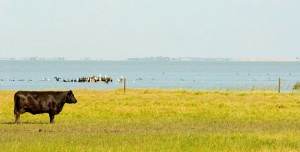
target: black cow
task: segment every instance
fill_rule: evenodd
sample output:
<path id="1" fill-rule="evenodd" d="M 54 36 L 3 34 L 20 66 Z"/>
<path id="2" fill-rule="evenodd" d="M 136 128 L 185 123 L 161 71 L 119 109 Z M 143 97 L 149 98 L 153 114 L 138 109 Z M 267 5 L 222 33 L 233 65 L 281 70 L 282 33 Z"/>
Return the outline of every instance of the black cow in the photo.
<path id="1" fill-rule="evenodd" d="M 48 113 L 50 118 L 50 123 L 54 123 L 54 116 L 60 113 L 62 110 L 65 103 L 74 103 L 74 105 L 77 101 L 72 91 L 71 90 L 69 91 L 19 91 L 15 93 L 14 98 L 14 105 L 15 123 L 20 123 L 20 114 L 22 114 L 26 112 L 33 114 Z"/>

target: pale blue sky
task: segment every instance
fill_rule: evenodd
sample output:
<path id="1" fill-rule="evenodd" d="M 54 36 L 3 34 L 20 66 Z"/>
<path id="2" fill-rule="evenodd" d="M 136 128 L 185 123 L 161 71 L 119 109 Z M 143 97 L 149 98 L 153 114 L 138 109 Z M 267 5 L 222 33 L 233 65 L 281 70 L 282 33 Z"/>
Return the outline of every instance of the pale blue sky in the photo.
<path id="1" fill-rule="evenodd" d="M 300 57 L 300 0 L 294 0 L 184 0 L 87 0 L 0 0 L 0 58 L 11 57 L 21 58 L 34 56 L 41 57 L 65 57 L 69 59 L 81 59 L 87 57 L 95 59 L 125 59 L 131 57 L 141 57 L 158 56 L 181 57 L 237 58 L 244 57 L 277 58 L 291 58 Z"/>

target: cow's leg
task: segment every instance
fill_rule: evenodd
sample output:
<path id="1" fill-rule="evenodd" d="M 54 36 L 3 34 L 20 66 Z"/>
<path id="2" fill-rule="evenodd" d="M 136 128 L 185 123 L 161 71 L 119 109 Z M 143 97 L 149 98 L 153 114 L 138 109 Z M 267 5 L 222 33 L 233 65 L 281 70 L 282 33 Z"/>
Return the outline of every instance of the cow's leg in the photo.
<path id="1" fill-rule="evenodd" d="M 20 113 L 19 112 L 15 112 L 15 123 L 20 124 Z"/>
<path id="2" fill-rule="evenodd" d="M 54 123 L 54 114 L 49 113 L 50 121 L 50 123 Z"/>

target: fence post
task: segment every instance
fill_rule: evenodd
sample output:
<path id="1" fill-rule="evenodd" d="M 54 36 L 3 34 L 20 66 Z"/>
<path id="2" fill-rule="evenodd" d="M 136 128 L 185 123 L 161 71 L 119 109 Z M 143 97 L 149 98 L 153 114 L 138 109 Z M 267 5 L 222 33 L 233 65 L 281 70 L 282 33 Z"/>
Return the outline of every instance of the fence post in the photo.
<path id="1" fill-rule="evenodd" d="M 126 91 L 126 78 L 124 78 L 124 94 Z"/>
<path id="2" fill-rule="evenodd" d="M 281 91 L 281 78 L 279 78 L 278 89 L 278 93 L 282 92 Z"/>

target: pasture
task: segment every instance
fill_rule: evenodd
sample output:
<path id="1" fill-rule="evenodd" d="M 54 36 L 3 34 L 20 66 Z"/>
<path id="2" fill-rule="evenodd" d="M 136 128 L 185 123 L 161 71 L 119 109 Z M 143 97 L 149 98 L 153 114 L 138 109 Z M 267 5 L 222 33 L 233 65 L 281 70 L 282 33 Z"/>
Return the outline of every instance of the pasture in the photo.
<path id="1" fill-rule="evenodd" d="M 66 104 L 60 114 L 55 117 L 55 124 L 50 124 L 48 114 L 32 115 L 28 113 L 21 115 L 21 125 L 14 124 L 13 103 L 13 96 L 16 91 L 0 91 L 0 151 L 6 151 L 129 151 L 300 151 L 300 93 L 284 93 L 280 94 L 269 92 L 254 91 L 250 92 L 228 92 L 214 91 L 210 92 L 202 91 L 149 89 L 130 89 L 124 94 L 122 89 L 118 90 L 73 90 L 78 102 L 74 104 Z"/>

